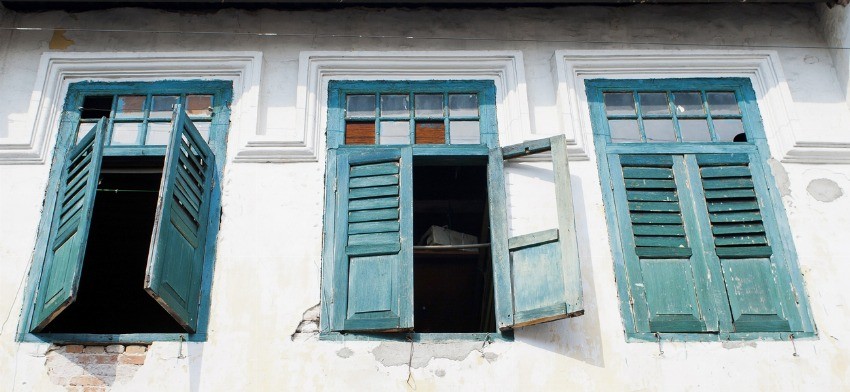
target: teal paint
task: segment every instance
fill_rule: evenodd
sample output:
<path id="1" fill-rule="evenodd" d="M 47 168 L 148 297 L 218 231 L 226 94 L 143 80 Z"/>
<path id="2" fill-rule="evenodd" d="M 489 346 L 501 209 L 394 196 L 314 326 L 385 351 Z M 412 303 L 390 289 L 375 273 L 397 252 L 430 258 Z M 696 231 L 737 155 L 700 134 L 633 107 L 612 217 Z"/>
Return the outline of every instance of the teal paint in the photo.
<path id="1" fill-rule="evenodd" d="M 76 132 L 78 124 L 85 123 L 80 117 L 83 100 L 86 95 L 144 95 L 193 94 L 213 96 L 209 144 L 210 149 L 217 158 L 213 173 L 213 184 L 221 184 L 226 148 L 226 137 L 229 126 L 230 106 L 232 99 L 232 83 L 228 81 L 198 81 L 119 82 L 78 82 L 70 85 L 63 108 L 45 198 L 43 215 L 40 222 L 34 255 L 27 281 L 23 301 L 24 305 L 18 327 L 17 340 L 31 342 L 67 342 L 82 343 L 109 342 L 130 343 L 160 341 L 205 341 L 209 317 L 211 284 L 214 270 L 216 238 L 219 228 L 219 219 L 209 219 L 207 223 L 204 259 L 200 290 L 200 304 L 197 319 L 197 332 L 188 334 L 159 333 L 151 334 L 44 334 L 30 332 L 35 326 L 34 319 L 35 293 L 42 274 L 52 218 L 59 188 L 62 165 L 56 162 L 64 162 L 69 151 L 76 143 Z M 115 147 L 105 146 L 103 156 L 134 156 L 147 155 L 164 156 L 166 146 L 126 147 Z M 209 217 L 218 217 L 221 213 L 221 186 L 213 186 L 209 201 L 210 208 Z"/>
<path id="2" fill-rule="evenodd" d="M 653 188 L 651 192 L 625 192 L 620 184 L 625 184 L 620 160 L 623 154 L 664 154 L 673 157 L 677 174 L 684 182 L 676 180 L 687 237 L 694 250 L 693 256 L 681 254 L 691 259 L 697 301 L 710 330 L 718 329 L 720 333 L 704 335 L 683 333 L 668 335 L 664 338 L 703 341 L 723 339 L 786 339 L 792 331 L 796 337 L 816 336 L 797 264 L 792 261 L 796 256 L 778 190 L 770 186 L 772 179 L 766 165 L 769 154 L 753 91 L 747 78 L 721 79 L 590 80 L 586 83 L 600 174 L 624 322 L 629 340 L 655 340 L 654 332 L 663 331 L 646 324 L 647 300 L 653 306 L 639 278 L 646 268 L 630 268 L 629 249 L 636 249 L 627 197 L 640 196 L 642 202 L 672 202 L 672 196 L 661 188 Z M 637 100 L 637 92 L 654 91 L 672 92 L 677 91 L 700 91 L 704 99 L 707 91 L 733 91 L 739 103 L 740 115 L 713 115 L 703 99 L 712 138 L 717 138 L 712 119 L 736 118 L 742 120 L 748 143 L 717 142 L 611 143 L 607 118 L 636 118 L 641 116 L 606 116 L 602 93 L 606 91 L 631 91 Z M 728 297 L 722 279 L 703 284 L 705 276 L 732 276 L 726 284 L 745 281 L 734 277 L 734 273 L 744 273 L 748 282 L 760 279 L 767 282 L 757 297 L 738 298 L 735 287 Z M 732 270 L 726 268 L 735 260 L 748 260 L 749 267 L 739 262 Z M 670 102 L 674 119 L 689 117 L 676 115 L 675 106 Z M 735 202 L 717 201 L 732 196 Z M 784 330 L 790 333 L 771 333 Z"/>

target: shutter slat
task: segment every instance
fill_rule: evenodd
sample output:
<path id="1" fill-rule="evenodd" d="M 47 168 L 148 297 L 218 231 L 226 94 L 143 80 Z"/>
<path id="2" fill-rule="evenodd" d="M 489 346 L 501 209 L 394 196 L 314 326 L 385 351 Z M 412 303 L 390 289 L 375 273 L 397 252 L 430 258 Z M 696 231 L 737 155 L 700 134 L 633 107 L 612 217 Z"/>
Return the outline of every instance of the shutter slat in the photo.
<path id="1" fill-rule="evenodd" d="M 632 201 L 678 201 L 675 192 L 671 191 L 639 191 L 631 190 L 626 192 L 627 196 L 627 200 Z"/>
<path id="2" fill-rule="evenodd" d="M 677 213 L 642 213 L 632 212 L 630 215 L 632 223 L 655 224 L 681 224 L 682 220 L 681 215 Z"/>
<path id="3" fill-rule="evenodd" d="M 756 197 L 754 189 L 724 189 L 722 190 L 705 190 L 705 196 L 707 200 L 727 199 L 748 198 L 754 198 Z"/>
<path id="4" fill-rule="evenodd" d="M 684 236 L 685 232 L 683 226 L 679 225 L 648 224 L 633 224 L 633 230 L 634 234 L 639 235 L 677 235 Z"/>
<path id="5" fill-rule="evenodd" d="M 757 233 L 763 233 L 765 229 L 763 224 L 712 224 L 712 231 L 715 235 L 732 234 Z"/>
<path id="6" fill-rule="evenodd" d="M 382 233 L 383 232 L 398 232 L 400 228 L 400 223 L 396 220 L 389 220 L 385 221 L 367 222 L 354 223 L 350 223 L 348 231 L 349 234 Z"/>
<path id="7" fill-rule="evenodd" d="M 658 212 L 681 212 L 678 202 L 629 202 L 629 210 L 635 212 L 639 211 Z"/>
<path id="8" fill-rule="evenodd" d="M 715 245 L 718 246 L 743 245 L 763 245 L 767 244 L 767 238 L 763 235 L 748 235 L 744 236 L 715 236 Z"/>
<path id="9" fill-rule="evenodd" d="M 659 247 L 687 247 L 687 241 L 685 237 L 681 236 L 635 236 L 635 242 L 636 246 Z"/>
<path id="10" fill-rule="evenodd" d="M 373 198 L 353 200 L 349 202 L 349 211 L 367 210 L 371 210 L 398 207 L 399 205 L 399 197 L 382 197 L 380 198 Z"/>
<path id="11" fill-rule="evenodd" d="M 365 222 L 389 220 L 397 220 L 399 217 L 399 212 L 398 208 L 389 208 L 391 209 L 367 210 L 350 212 L 348 220 L 350 222 Z"/>
<path id="12" fill-rule="evenodd" d="M 397 185 L 399 182 L 399 175 L 383 175 L 381 176 L 372 176 L 368 177 L 352 178 L 350 184 L 349 183 L 350 188 L 361 188 L 381 186 L 392 185 Z"/>
<path id="13" fill-rule="evenodd" d="M 350 176 L 352 178 L 380 175 L 393 174 L 399 174 L 399 169 L 398 164 L 393 162 L 370 165 L 352 166 Z"/>
<path id="14" fill-rule="evenodd" d="M 673 172 L 668 168 L 642 167 L 624 167 L 623 172 L 624 178 L 629 179 L 673 179 Z"/>
<path id="15" fill-rule="evenodd" d="M 636 188 L 641 189 L 675 189 L 676 187 L 675 183 L 671 180 L 659 180 L 637 179 L 625 179 L 625 185 L 627 189 L 632 189 Z"/>
<path id="16" fill-rule="evenodd" d="M 381 196 L 399 195 L 399 186 L 380 186 L 378 187 L 371 187 L 365 188 L 351 189 L 349 195 L 349 199 L 357 199 L 374 197 Z"/>
<path id="17" fill-rule="evenodd" d="M 704 189 L 708 190 L 727 189 L 736 189 L 740 188 L 751 189 L 753 188 L 753 184 L 751 179 L 747 178 L 730 178 L 726 179 L 717 179 L 703 180 L 703 185 Z"/>
<path id="18" fill-rule="evenodd" d="M 741 211 L 756 211 L 760 208 L 757 202 L 753 200 L 754 201 L 733 201 L 711 202 L 708 203 L 708 208 L 709 212 L 718 212 Z"/>
<path id="19" fill-rule="evenodd" d="M 668 258 L 688 258 L 692 256 L 692 251 L 690 248 L 668 247 L 636 247 L 635 251 L 638 257 L 645 258 L 661 259 Z"/>

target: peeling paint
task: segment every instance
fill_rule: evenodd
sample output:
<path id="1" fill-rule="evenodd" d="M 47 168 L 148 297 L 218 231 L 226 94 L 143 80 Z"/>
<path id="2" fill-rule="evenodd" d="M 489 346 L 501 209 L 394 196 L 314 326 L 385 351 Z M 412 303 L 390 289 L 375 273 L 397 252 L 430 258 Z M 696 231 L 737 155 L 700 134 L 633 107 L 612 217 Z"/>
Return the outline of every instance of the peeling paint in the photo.
<path id="1" fill-rule="evenodd" d="M 824 178 L 820 178 L 811 181 L 807 187 L 807 192 L 816 200 L 827 203 L 831 202 L 843 196 L 843 190 L 835 181 Z"/>
<path id="2" fill-rule="evenodd" d="M 722 342 L 722 347 L 726 349 L 734 349 L 746 347 L 749 347 L 753 348 L 757 347 L 757 343 L 755 342 L 739 341 L 726 341 Z"/>
<path id="3" fill-rule="evenodd" d="M 409 364 L 413 368 L 421 368 L 426 366 L 432 359 L 441 358 L 457 361 L 461 361 L 465 359 L 472 353 L 476 351 L 481 352 L 482 346 L 480 342 L 427 343 L 419 343 L 413 344 L 402 342 L 383 342 L 374 349 L 371 352 L 375 359 L 383 365 L 389 367 Z M 413 349 L 412 359 L 409 351 Z"/>
<path id="4" fill-rule="evenodd" d="M 320 310 L 320 304 L 316 304 L 305 311 L 302 316 L 302 319 L 295 331 L 291 336 L 291 341 L 303 341 L 313 336 L 317 335 L 319 331 Z"/>
<path id="5" fill-rule="evenodd" d="M 787 173 L 782 163 L 771 157 L 768 161 L 771 171 L 775 180 L 777 189 L 780 191 L 781 196 L 791 196 L 790 180 Z"/>
<path id="6" fill-rule="evenodd" d="M 489 362 L 490 363 L 491 363 L 495 362 L 498 358 L 498 354 L 490 352 L 486 352 L 483 354 L 483 358 Z"/>
<path id="7" fill-rule="evenodd" d="M 446 374 L 445 370 L 441 369 L 438 369 L 434 371 L 434 374 L 438 377 L 444 377 Z"/>
<path id="8" fill-rule="evenodd" d="M 66 30 L 62 29 L 54 29 L 53 34 L 49 43 L 49 48 L 52 50 L 64 50 L 71 46 L 75 44 L 75 41 L 65 37 Z"/>

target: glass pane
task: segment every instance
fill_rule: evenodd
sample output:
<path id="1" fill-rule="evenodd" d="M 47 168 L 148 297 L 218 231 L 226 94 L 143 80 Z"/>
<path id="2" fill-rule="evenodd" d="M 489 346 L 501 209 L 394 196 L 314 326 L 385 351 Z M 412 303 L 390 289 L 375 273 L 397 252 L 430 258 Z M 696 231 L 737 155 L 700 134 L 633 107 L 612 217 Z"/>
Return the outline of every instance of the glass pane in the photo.
<path id="1" fill-rule="evenodd" d="M 211 125 L 211 123 L 209 122 L 193 121 L 193 123 L 201 135 L 204 140 L 208 142 L 209 141 L 209 137 Z"/>
<path id="2" fill-rule="evenodd" d="M 713 121 L 716 137 L 717 135 L 717 141 L 722 142 L 746 142 L 747 140 L 741 119 L 719 119 Z"/>
<path id="3" fill-rule="evenodd" d="M 114 123 L 112 133 L 111 145 L 133 145 L 138 144 L 137 140 L 141 123 Z"/>
<path id="4" fill-rule="evenodd" d="M 647 142 L 675 142 L 677 141 L 675 133 L 674 126 L 672 119 L 645 119 L 643 122 Z"/>
<path id="5" fill-rule="evenodd" d="M 113 96 L 86 96 L 83 101 L 82 107 L 80 113 L 80 119 L 99 119 L 103 117 L 109 117 L 112 109 Z"/>
<path id="6" fill-rule="evenodd" d="M 609 123 L 610 133 L 612 142 L 641 142 L 641 138 L 637 120 L 610 120 Z"/>
<path id="7" fill-rule="evenodd" d="M 707 102 L 709 106 L 709 109 L 712 115 L 736 115 L 740 114 L 740 111 L 737 100 L 733 92 L 711 92 L 706 94 Z"/>
<path id="8" fill-rule="evenodd" d="M 376 109 L 375 95 L 350 95 L 346 97 L 346 117 L 374 117 Z"/>
<path id="9" fill-rule="evenodd" d="M 443 108 L 443 96 L 439 94 L 418 94 L 414 96 L 415 114 L 416 116 L 441 117 L 444 115 Z"/>
<path id="10" fill-rule="evenodd" d="M 380 144 L 410 144 L 409 121 L 382 121 L 380 124 Z"/>
<path id="11" fill-rule="evenodd" d="M 480 144 L 480 127 L 478 121 L 451 121 L 449 125 L 450 127 L 450 144 Z"/>
<path id="12" fill-rule="evenodd" d="M 153 96 L 151 111 L 148 117 L 155 118 L 171 118 L 174 107 L 178 102 L 179 97 L 175 96 Z"/>
<path id="13" fill-rule="evenodd" d="M 167 145 L 169 141 L 169 136 L 172 129 L 172 124 L 169 122 L 162 123 L 148 123 L 148 130 L 146 136 L 145 145 Z"/>
<path id="14" fill-rule="evenodd" d="M 354 144 L 375 144 L 375 122 L 361 123 L 352 123 L 350 122 L 346 124 L 345 137 L 345 144 L 353 145 Z"/>
<path id="15" fill-rule="evenodd" d="M 675 106 L 678 114 L 683 115 L 703 115 L 704 111 L 701 94 L 698 92 L 677 92 L 673 94 Z"/>
<path id="16" fill-rule="evenodd" d="M 636 115 L 634 98 L 632 93 L 604 93 L 604 100 L 606 108 L 606 113 L 609 115 Z"/>
<path id="17" fill-rule="evenodd" d="M 670 113 L 667 96 L 667 93 L 639 93 L 642 114 L 647 115 L 669 115 Z"/>
<path id="18" fill-rule="evenodd" d="M 474 117 L 478 116 L 478 98 L 477 94 L 449 94 L 449 112 L 450 116 L 465 116 Z"/>
<path id="19" fill-rule="evenodd" d="M 146 97 L 144 96 L 119 96 L 118 99 L 116 111 L 116 117 L 142 117 L 143 115 L 144 105 Z"/>
<path id="20" fill-rule="evenodd" d="M 381 95 L 381 117 L 409 117 L 409 95 Z"/>
<path id="21" fill-rule="evenodd" d="M 212 100 L 212 95 L 188 95 L 186 98 L 186 113 L 191 116 L 211 116 Z"/>
<path id="22" fill-rule="evenodd" d="M 443 122 L 425 122 L 423 123 L 416 123 L 415 128 L 415 144 L 445 144 L 445 127 Z"/>
<path id="23" fill-rule="evenodd" d="M 78 142 L 84 137 L 92 130 L 95 125 L 96 124 L 88 123 L 80 123 L 78 126 L 77 134 L 76 138 L 76 142 Z"/>
<path id="24" fill-rule="evenodd" d="M 683 141 L 688 142 L 707 141 L 711 141 L 710 133 L 708 128 L 707 121 L 703 119 L 680 119 L 679 122 L 682 138 Z"/>

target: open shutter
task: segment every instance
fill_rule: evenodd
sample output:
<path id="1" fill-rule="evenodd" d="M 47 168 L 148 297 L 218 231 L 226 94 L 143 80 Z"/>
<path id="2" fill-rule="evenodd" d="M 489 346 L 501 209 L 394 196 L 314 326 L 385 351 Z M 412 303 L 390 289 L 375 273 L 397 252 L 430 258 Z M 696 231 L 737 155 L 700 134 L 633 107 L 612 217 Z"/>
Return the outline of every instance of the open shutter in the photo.
<path id="1" fill-rule="evenodd" d="M 706 284 L 706 266 L 699 251 L 694 253 L 693 246 L 701 246 L 698 226 L 685 224 L 693 221 L 689 197 L 688 175 L 681 155 L 613 155 L 609 156 L 612 185 L 617 206 L 630 293 L 635 319 L 636 332 L 687 332 L 717 330 L 716 314 L 710 310 L 711 301 Z"/>
<path id="2" fill-rule="evenodd" d="M 156 217 L 147 267 L 145 287 L 149 294 L 189 332 L 194 332 L 197 326 L 202 274 L 211 190 L 214 185 L 214 155 L 198 131 L 183 111 L 180 104 L 175 109 L 171 137 L 166 150 L 163 179 L 161 184 Z"/>
<path id="3" fill-rule="evenodd" d="M 337 168 L 335 242 L 336 251 L 334 284 L 332 329 L 338 331 L 390 331 L 411 330 L 413 325 L 412 190 L 412 151 L 410 147 L 398 148 L 373 148 L 366 149 L 338 149 Z"/>
<path id="4" fill-rule="evenodd" d="M 708 246 L 719 260 L 731 311 L 734 332 L 779 331 L 791 331 L 787 312 L 792 312 L 794 300 L 786 276 L 776 264 L 785 264 L 778 234 L 771 232 L 776 226 L 765 213 L 764 201 L 759 200 L 757 189 L 761 180 L 751 168 L 749 154 L 700 154 L 695 157 L 699 171 L 713 244 Z"/>
<path id="5" fill-rule="evenodd" d="M 62 311 L 75 300 L 79 284 L 101 166 L 106 122 L 104 118 L 67 153 L 61 174 L 58 191 L 42 273 L 38 289 L 34 317 L 34 332 L 40 331 Z"/>
<path id="6" fill-rule="evenodd" d="M 584 314 L 581 280 L 565 136 L 560 136 L 527 142 L 490 151 L 488 169 L 493 265 L 496 290 L 496 310 L 498 326 L 503 329 L 525 326 Z M 558 226 L 551 229 L 509 238 L 504 173 L 504 160 L 526 156 L 551 150 L 556 193 Z"/>

